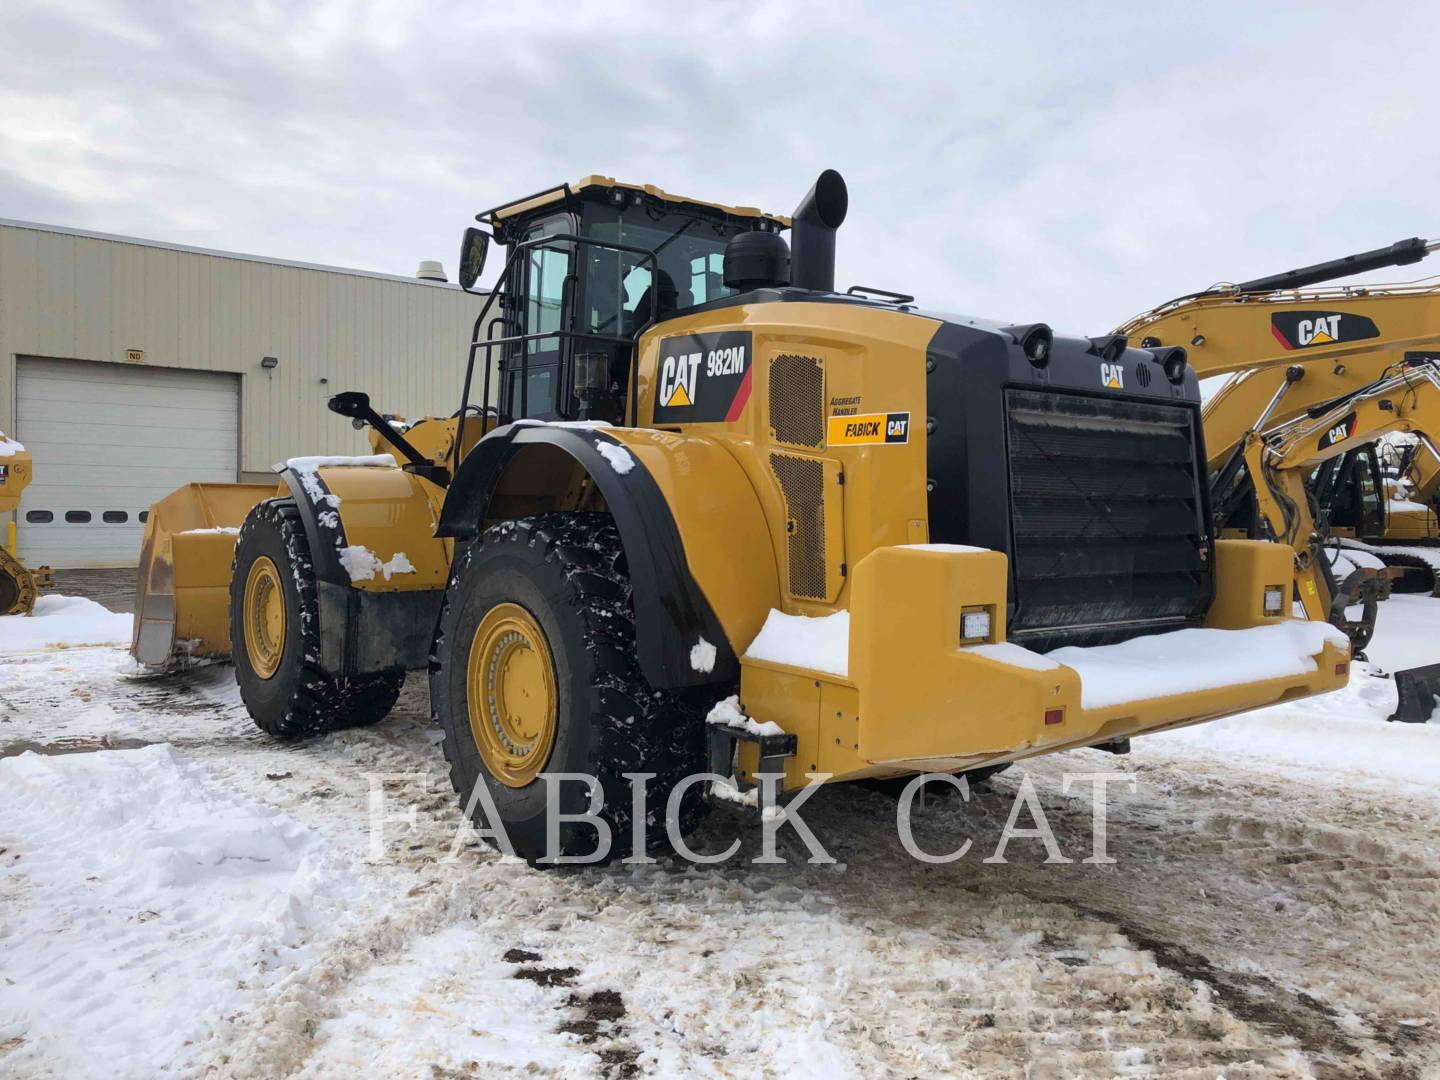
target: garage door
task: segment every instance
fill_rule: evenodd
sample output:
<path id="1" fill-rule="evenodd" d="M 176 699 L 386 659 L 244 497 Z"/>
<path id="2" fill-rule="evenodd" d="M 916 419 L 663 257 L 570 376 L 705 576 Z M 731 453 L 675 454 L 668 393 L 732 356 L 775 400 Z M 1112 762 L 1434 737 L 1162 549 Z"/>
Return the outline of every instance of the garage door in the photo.
<path id="1" fill-rule="evenodd" d="M 239 377 L 232 374 L 21 357 L 18 364 L 16 436 L 33 455 L 34 479 L 23 495 L 18 522 L 19 551 L 24 562 L 60 568 L 136 566 L 147 507 L 183 483 L 194 481 L 236 481 L 238 474 Z"/>

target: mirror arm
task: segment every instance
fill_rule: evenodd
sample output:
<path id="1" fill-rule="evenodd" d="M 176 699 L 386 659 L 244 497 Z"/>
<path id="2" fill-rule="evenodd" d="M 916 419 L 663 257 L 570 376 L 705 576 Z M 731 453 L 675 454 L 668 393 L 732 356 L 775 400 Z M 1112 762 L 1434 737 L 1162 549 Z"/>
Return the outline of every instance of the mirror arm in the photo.
<path id="1" fill-rule="evenodd" d="M 443 466 L 437 465 L 426 458 L 383 416 L 373 409 L 369 403 L 368 396 L 348 393 L 332 397 L 327 404 L 332 411 L 351 418 L 362 420 L 370 425 L 408 460 L 411 471 L 442 486 L 448 486 L 450 472 Z"/>

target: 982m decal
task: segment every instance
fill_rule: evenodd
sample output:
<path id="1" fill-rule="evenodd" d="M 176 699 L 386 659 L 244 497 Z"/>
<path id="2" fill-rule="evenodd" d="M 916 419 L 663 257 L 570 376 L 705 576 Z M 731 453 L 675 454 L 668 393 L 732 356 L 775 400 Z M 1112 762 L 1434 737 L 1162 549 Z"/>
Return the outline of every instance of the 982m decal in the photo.
<path id="1" fill-rule="evenodd" d="M 1379 337 L 1380 331 L 1369 317 L 1342 312 L 1318 310 L 1299 310 L 1272 313 L 1272 334 L 1285 350 L 1289 351 Z"/>
<path id="2" fill-rule="evenodd" d="M 666 424 L 729 422 L 739 418 L 750 396 L 753 364 L 752 334 L 748 331 L 692 335 L 661 339 L 655 388 L 654 424 Z"/>

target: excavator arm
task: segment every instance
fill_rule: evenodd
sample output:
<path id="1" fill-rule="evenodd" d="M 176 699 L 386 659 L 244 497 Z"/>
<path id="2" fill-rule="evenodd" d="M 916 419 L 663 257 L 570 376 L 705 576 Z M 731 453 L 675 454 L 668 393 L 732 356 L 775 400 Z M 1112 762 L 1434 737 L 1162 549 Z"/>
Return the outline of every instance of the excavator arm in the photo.
<path id="1" fill-rule="evenodd" d="M 1383 266 L 1413 263 L 1440 248 L 1440 242 L 1414 239 L 1365 253 L 1180 298 L 1129 320 L 1115 331 L 1146 347 L 1184 345 L 1191 365 L 1202 379 L 1226 374 L 1233 377 L 1208 399 L 1203 418 L 1212 473 L 1230 457 L 1285 381 L 1288 368 L 1299 367 L 1300 385 L 1289 387 L 1271 422 L 1282 423 L 1385 377 L 1386 373 L 1409 360 L 1440 357 L 1440 285 L 1298 287 Z"/>

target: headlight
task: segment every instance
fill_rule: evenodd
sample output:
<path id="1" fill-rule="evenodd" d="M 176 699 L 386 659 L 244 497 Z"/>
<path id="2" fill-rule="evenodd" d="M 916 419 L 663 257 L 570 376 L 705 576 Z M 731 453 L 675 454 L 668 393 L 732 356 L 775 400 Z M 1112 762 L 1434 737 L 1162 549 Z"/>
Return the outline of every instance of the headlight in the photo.
<path id="1" fill-rule="evenodd" d="M 1278 616 L 1282 614 L 1284 601 L 1284 586 L 1268 586 L 1264 588 L 1263 601 L 1264 616 Z"/>
<path id="2" fill-rule="evenodd" d="M 977 609 L 962 612 L 961 637 L 963 641 L 989 641 L 991 634 L 991 616 L 988 609 Z"/>

